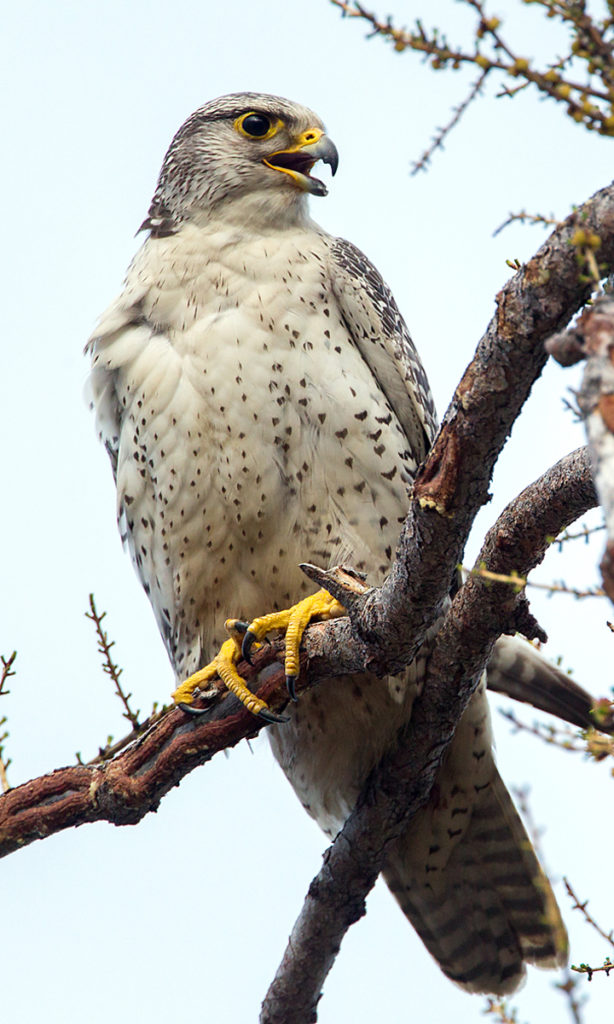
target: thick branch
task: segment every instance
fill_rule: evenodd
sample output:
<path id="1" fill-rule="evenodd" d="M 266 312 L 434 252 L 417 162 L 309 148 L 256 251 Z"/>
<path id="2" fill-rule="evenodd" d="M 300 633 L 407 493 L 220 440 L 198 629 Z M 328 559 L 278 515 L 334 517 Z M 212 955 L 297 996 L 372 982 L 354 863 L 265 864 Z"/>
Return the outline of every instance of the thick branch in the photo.
<path id="1" fill-rule="evenodd" d="M 582 448 L 565 457 L 521 493 L 503 512 L 486 537 L 476 565 L 497 574 L 506 575 L 513 571 L 524 577 L 541 562 L 552 539 L 597 503 L 587 448 Z M 515 629 L 517 609 L 524 611 L 521 601 L 523 596 L 507 583 L 493 583 L 476 574 L 471 576 L 458 593 L 437 637 L 434 653 L 429 664 L 429 676 L 443 684 L 449 671 L 449 664 L 457 661 L 460 649 L 465 670 L 474 675 L 484 665 L 498 636 Z M 471 629 L 467 631 L 466 622 L 471 621 Z"/>
<path id="2" fill-rule="evenodd" d="M 601 238 L 600 256 L 608 267 L 614 263 L 614 185 L 603 189 L 559 226 L 537 253 L 497 296 L 497 311 L 457 389 L 432 450 L 416 480 L 408 516 L 403 528 L 398 556 L 382 589 L 366 597 L 361 615 L 350 612 L 355 632 L 371 647 L 365 663 L 376 672 L 398 670 L 413 657 L 428 627 L 436 618 L 477 511 L 487 500 L 493 467 L 514 422 L 546 360 L 544 340 L 567 321 L 589 297 L 590 284 L 580 275 L 572 240 L 578 222 Z"/>
<path id="3" fill-rule="evenodd" d="M 240 706 L 233 696 L 226 694 L 212 710 L 210 716 L 194 719 L 177 708 L 168 709 L 151 728 L 111 761 L 65 767 L 15 788 L 0 797 L 0 857 L 37 840 L 67 828 L 89 822 L 104 820 L 118 825 L 135 824 L 148 813 L 155 810 L 163 796 L 194 768 L 209 761 L 214 754 L 256 734 L 264 724 Z M 276 707 L 276 693 L 287 699 L 282 669 L 261 688 L 261 694 Z M 247 677 L 255 670 L 243 665 Z"/>
<path id="4" fill-rule="evenodd" d="M 415 704 L 410 724 L 395 752 L 381 763 L 343 829 L 326 854 L 321 871 L 313 881 L 274 980 L 262 1005 L 261 1024 L 303 1024 L 317 1020 L 316 1008 L 324 981 L 347 929 L 365 913 L 365 900 L 384 864 L 387 845 L 404 830 L 415 813 L 426 804 L 442 758 L 498 636 L 512 626 L 518 597 L 512 588 L 501 584 L 490 587 L 477 577 L 470 578 L 456 596 L 436 638 L 422 697 Z M 549 540 L 596 503 L 586 450 L 582 449 L 564 458 L 509 505 L 488 534 L 478 560 L 494 571 L 508 574 L 515 569 L 525 575 L 543 559 Z"/>

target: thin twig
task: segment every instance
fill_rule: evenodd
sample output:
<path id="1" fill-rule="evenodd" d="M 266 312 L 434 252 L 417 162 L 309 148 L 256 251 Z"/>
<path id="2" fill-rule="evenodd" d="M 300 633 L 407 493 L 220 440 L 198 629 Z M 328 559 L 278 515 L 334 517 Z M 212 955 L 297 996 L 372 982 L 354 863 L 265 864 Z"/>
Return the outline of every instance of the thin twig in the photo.
<path id="1" fill-rule="evenodd" d="M 518 1024 L 517 1009 L 509 1006 L 507 999 L 503 999 L 498 997 L 487 997 L 486 1004 L 483 1014 L 486 1016 L 490 1015 L 496 1024 Z"/>
<path id="2" fill-rule="evenodd" d="M 6 729 L 0 736 L 0 789 L 4 794 L 11 788 L 8 778 L 7 771 L 11 762 L 11 758 L 5 759 L 4 752 L 4 742 L 8 737 L 10 733 Z M 0 696 L 7 696 L 10 691 L 4 688 L 8 679 L 16 674 L 13 668 L 17 655 L 17 651 L 13 651 L 11 655 L 7 658 L 0 656 L 2 667 L 0 674 Z M 5 715 L 0 720 L 0 727 L 6 726 L 7 720 Z"/>
<path id="3" fill-rule="evenodd" d="M 110 677 L 114 684 L 116 693 L 124 707 L 123 715 L 131 724 L 137 734 L 141 727 L 138 716 L 141 711 L 133 712 L 129 702 L 133 694 L 124 692 L 120 682 L 120 677 L 123 671 L 114 662 L 111 656 L 111 648 L 116 645 L 114 641 L 109 641 L 108 636 L 102 625 L 106 612 L 99 614 L 96 608 L 94 595 L 90 593 L 89 598 L 90 612 L 86 612 L 86 617 L 94 622 L 98 641 L 98 649 L 103 658 L 103 671 Z"/>
<path id="4" fill-rule="evenodd" d="M 593 534 L 604 531 L 607 528 L 604 522 L 594 527 L 587 527 L 586 525 L 582 525 L 579 532 L 572 533 L 566 531 L 554 540 L 560 551 L 565 542 L 583 538 L 587 544 L 588 542 L 588 538 Z"/>
<path id="5" fill-rule="evenodd" d="M 469 93 L 463 101 L 453 108 L 453 117 L 446 125 L 438 129 L 430 145 L 418 160 L 412 163 L 411 176 L 415 176 L 420 170 L 425 170 L 436 150 L 443 147 L 444 141 L 457 124 L 472 102 L 480 94 L 489 72 L 486 70 L 481 72 L 480 76 L 471 86 Z"/>
<path id="6" fill-rule="evenodd" d="M 614 971 L 614 964 L 609 958 L 605 958 L 604 963 L 599 966 L 592 966 L 585 963 L 582 963 L 578 965 L 571 965 L 571 970 L 578 973 L 587 974 L 589 983 L 591 981 L 594 974 L 600 972 L 605 972 L 607 977 L 613 969 Z"/>
<path id="7" fill-rule="evenodd" d="M 511 224 L 518 221 L 524 224 L 537 225 L 541 225 L 545 227 L 554 227 L 558 225 L 559 221 L 553 215 L 547 216 L 540 214 L 530 214 L 524 210 L 517 213 L 510 213 L 507 218 L 493 233 L 493 237 L 495 237 Z"/>
<path id="8" fill-rule="evenodd" d="M 536 722 L 530 725 L 519 719 L 513 711 L 499 708 L 499 713 L 511 723 L 516 731 L 524 731 L 538 738 L 544 742 L 568 751 L 584 753 L 586 750 L 585 746 L 578 744 L 578 734 L 574 731 Z"/>
<path id="9" fill-rule="evenodd" d="M 499 713 L 511 723 L 516 731 L 524 731 L 538 738 L 544 742 L 569 752 L 583 753 L 598 762 L 609 756 L 614 756 L 614 742 L 612 737 L 605 735 L 597 729 L 587 729 L 580 733 L 546 724 L 534 722 L 530 725 L 519 719 L 514 712 L 499 708 Z M 608 708 L 611 708 L 611 702 L 607 700 Z M 598 723 L 598 711 L 594 718 Z M 597 708 L 600 702 L 596 702 Z"/>
<path id="10" fill-rule="evenodd" d="M 6 793 L 11 788 L 8 779 L 7 770 L 11 762 L 9 758 L 5 760 L 4 755 L 4 741 L 8 738 L 9 734 L 8 731 L 4 731 L 0 736 L 0 788 L 3 793 Z M 4 726 L 7 721 L 6 717 L 2 717 L 0 720 L 0 728 Z"/>
<path id="11" fill-rule="evenodd" d="M 110 737 L 106 745 L 100 748 L 98 754 L 93 758 L 84 763 L 79 756 L 77 759 L 79 764 L 94 765 L 98 765 L 110 760 L 122 751 L 126 749 L 130 744 L 140 736 L 144 735 L 146 731 L 162 719 L 163 715 L 169 710 L 168 706 L 164 705 L 159 709 L 155 703 L 154 708 L 151 715 L 138 724 L 131 732 L 113 743 L 112 737 Z"/>
<path id="12" fill-rule="evenodd" d="M 579 981 L 579 979 L 573 977 L 569 967 L 564 968 L 565 981 L 556 983 L 555 987 L 559 989 L 566 997 L 568 1006 L 573 1024 L 582 1024 L 582 1007 L 586 1000 L 586 996 L 576 997 L 576 991 Z"/>
<path id="13" fill-rule="evenodd" d="M 558 17 L 570 31 L 571 41 L 569 52 L 537 67 L 533 61 L 517 54 L 502 36 L 500 18 L 487 16 L 485 5 L 479 0 L 464 0 L 477 14 L 477 22 L 469 45 L 451 46 L 444 35 L 437 27 L 428 32 L 418 20 L 412 30 L 397 27 L 389 16 L 384 22 L 360 3 L 346 0 L 330 0 L 346 17 L 363 19 L 370 27 L 369 37 L 378 36 L 392 45 L 396 52 L 413 51 L 425 56 L 434 70 L 457 69 L 464 65 L 474 66 L 485 72 L 498 71 L 504 78 L 500 95 L 512 98 L 529 85 L 563 107 L 568 117 L 588 130 L 605 135 L 614 135 L 614 106 L 612 102 L 614 79 L 613 45 L 610 40 L 611 24 L 608 19 L 599 22 L 586 13 L 583 3 L 558 3 L 554 0 L 533 0 L 552 17 Z M 585 73 L 586 77 L 571 77 L 572 66 Z"/>
<path id="14" fill-rule="evenodd" d="M 16 674 L 15 670 L 13 668 L 17 655 L 17 651 L 13 651 L 11 655 L 7 658 L 0 656 L 0 659 L 2 666 L 0 673 L 0 695 L 6 696 L 10 691 L 4 689 L 6 683 L 8 679 Z"/>
<path id="15" fill-rule="evenodd" d="M 614 948 L 614 928 L 606 933 L 603 928 L 599 925 L 587 910 L 589 900 L 581 902 L 568 879 L 564 877 L 564 883 L 568 894 L 573 902 L 572 910 L 579 910 L 587 923 L 605 940 Z"/>
<path id="16" fill-rule="evenodd" d="M 506 583 L 513 587 L 519 592 L 527 586 L 536 589 L 544 590 L 552 594 L 559 593 L 571 595 L 579 599 L 590 597 L 606 597 L 604 590 L 598 587 L 582 589 L 570 587 L 562 581 L 550 584 L 535 582 L 515 573 L 505 575 L 492 572 L 481 566 L 469 569 L 461 565 L 462 572 L 473 575 L 492 582 Z"/>

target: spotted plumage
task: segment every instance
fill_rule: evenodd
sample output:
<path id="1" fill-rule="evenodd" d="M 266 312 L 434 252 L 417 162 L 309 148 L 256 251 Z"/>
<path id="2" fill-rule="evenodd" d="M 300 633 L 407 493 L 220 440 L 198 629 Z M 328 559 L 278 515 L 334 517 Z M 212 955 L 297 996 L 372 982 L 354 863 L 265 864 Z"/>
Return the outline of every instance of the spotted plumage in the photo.
<path id="1" fill-rule="evenodd" d="M 123 292 L 102 317 L 90 342 L 93 398 L 100 433 L 110 454 L 116 478 L 120 528 L 151 603 L 179 680 L 208 662 L 223 638 L 223 622 L 230 613 L 247 619 L 294 602 L 312 588 L 298 568 L 299 562 L 351 563 L 379 584 L 388 569 L 406 509 L 408 488 L 433 439 L 437 421 L 426 375 L 392 295 L 368 259 L 348 242 L 331 237 L 309 218 L 306 199 L 327 191 L 310 170 L 319 157 L 336 166 L 336 155 L 319 119 L 307 109 L 276 97 L 237 93 L 203 106 L 179 131 L 168 151 L 144 228 L 149 232 L 129 271 Z M 471 991 L 507 992 L 519 984 L 526 960 L 549 966 L 565 958 L 565 935 L 552 894 L 493 761 L 487 704 L 482 684 L 465 713 L 431 802 L 391 851 L 384 877 L 445 973 Z M 334 680 L 301 697 L 288 724 L 268 729 L 273 751 L 305 807 L 331 836 L 342 826 L 367 776 L 408 720 L 423 676 L 429 646 L 399 678 L 381 680 L 369 675 Z"/>

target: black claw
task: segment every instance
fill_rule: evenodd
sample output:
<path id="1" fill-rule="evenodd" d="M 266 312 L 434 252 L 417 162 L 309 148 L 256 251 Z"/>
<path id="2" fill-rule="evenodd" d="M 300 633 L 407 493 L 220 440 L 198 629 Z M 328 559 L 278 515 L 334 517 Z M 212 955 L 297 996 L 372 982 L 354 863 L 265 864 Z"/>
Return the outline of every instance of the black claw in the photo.
<path id="1" fill-rule="evenodd" d="M 201 708 L 197 708 L 193 706 L 186 703 L 180 702 L 177 706 L 186 713 L 195 716 L 200 716 L 204 715 L 209 714 L 212 709 L 212 705 L 208 707 Z"/>
<path id="2" fill-rule="evenodd" d="M 251 665 L 252 664 L 251 653 L 252 646 L 258 641 L 256 635 L 247 627 L 242 643 L 242 656 L 247 663 Z"/>
<path id="3" fill-rule="evenodd" d="M 245 621 L 241 620 L 235 620 L 233 624 L 233 628 L 237 633 L 244 634 L 246 633 L 249 627 L 249 623 Z"/>
<path id="4" fill-rule="evenodd" d="M 286 684 L 288 693 L 292 701 L 296 703 L 298 700 L 295 689 L 298 676 L 294 675 L 286 675 Z"/>
<path id="5" fill-rule="evenodd" d="M 268 723 L 275 724 L 281 724 L 286 723 L 290 720 L 288 716 L 277 714 L 263 707 L 256 715 Z"/>

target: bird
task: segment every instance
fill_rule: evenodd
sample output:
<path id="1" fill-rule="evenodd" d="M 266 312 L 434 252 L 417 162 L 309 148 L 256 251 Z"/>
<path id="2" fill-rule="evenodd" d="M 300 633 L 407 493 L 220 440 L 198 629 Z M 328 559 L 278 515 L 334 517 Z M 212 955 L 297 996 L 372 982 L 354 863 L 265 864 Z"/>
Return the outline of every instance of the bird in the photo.
<path id="1" fill-rule="evenodd" d="M 195 679 L 208 680 L 223 661 L 231 687 L 238 653 L 237 623 L 305 604 L 317 614 L 319 598 L 298 564 L 308 561 L 327 567 L 347 563 L 378 586 L 389 569 L 414 478 L 436 435 L 437 417 L 427 376 L 395 300 L 376 268 L 353 243 L 331 236 L 311 219 L 308 201 L 326 196 L 327 186 L 311 172 L 320 160 L 336 171 L 339 155 L 320 118 L 307 107 L 280 97 L 247 92 L 215 98 L 190 115 L 171 141 L 142 230 L 146 236 L 127 273 L 123 289 L 99 320 L 86 347 L 91 360 L 90 385 L 98 432 L 109 454 L 116 483 L 119 530 L 151 604 L 184 699 Z M 520 985 L 529 962 L 548 969 L 566 963 L 568 938 L 551 888 L 495 763 L 484 676 L 460 722 L 428 803 L 389 849 L 383 875 L 398 903 L 447 977 L 469 992 L 508 994 Z M 326 682 L 290 703 L 286 721 L 273 714 L 238 681 L 236 691 L 249 709 L 264 716 L 273 753 L 306 810 L 331 838 L 340 831 L 374 766 L 396 745 L 420 693 L 429 651 L 428 637 L 415 660 L 398 676 L 381 679 L 367 672 Z M 535 676 L 536 652 L 524 657 L 517 641 L 508 638 L 496 650 L 505 672 L 516 661 Z M 229 610 L 239 616 L 233 636 L 224 633 Z"/>

